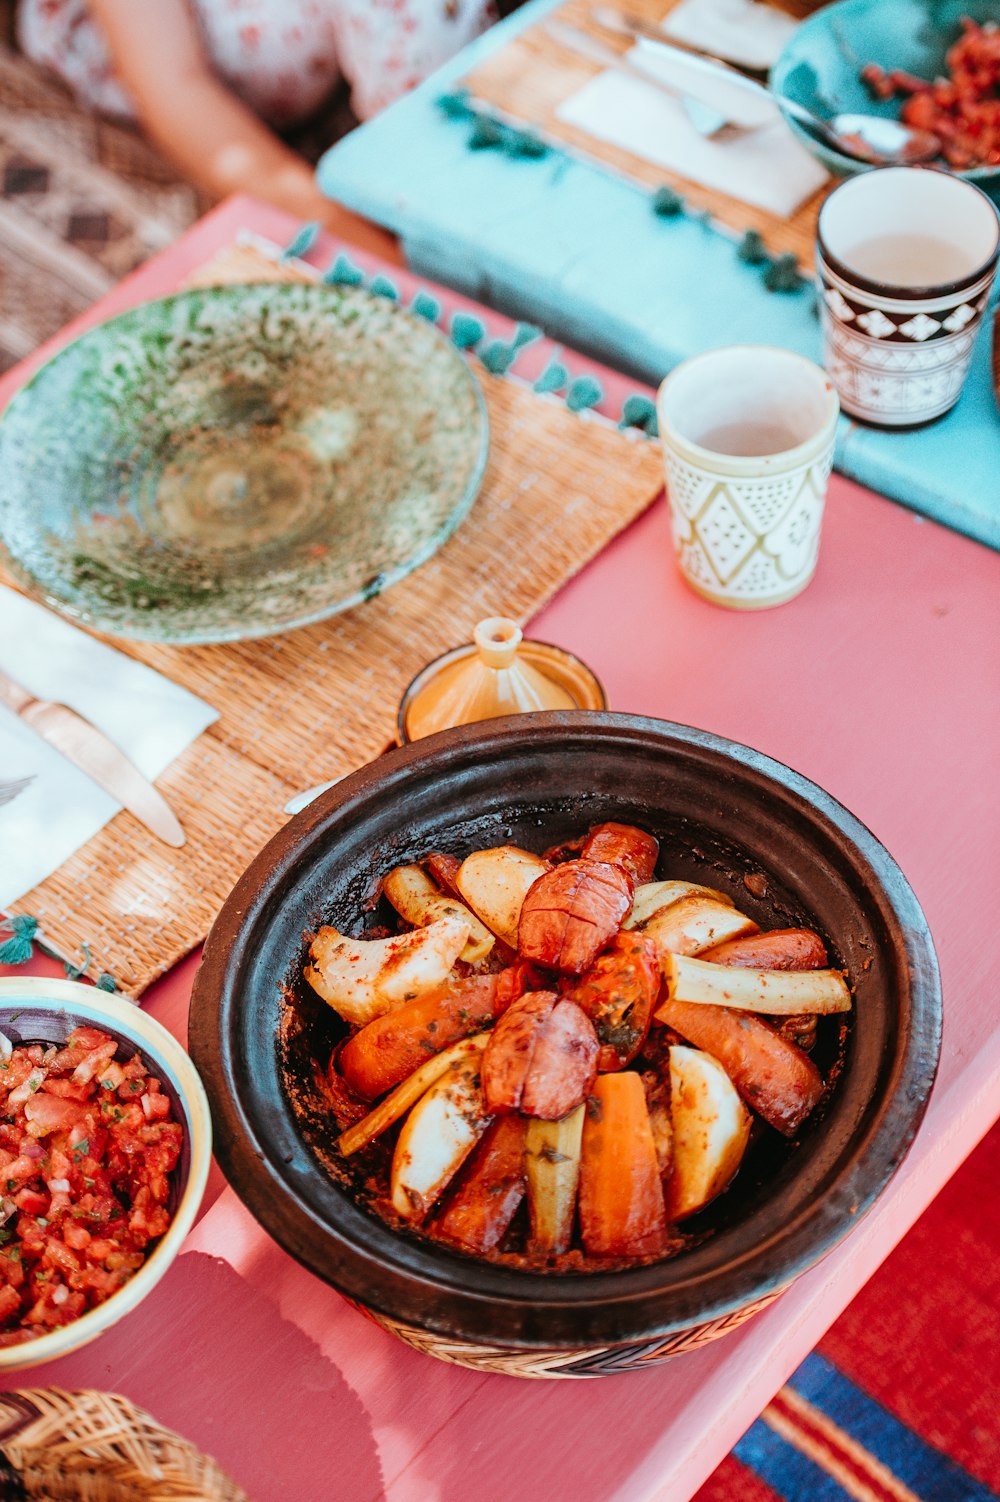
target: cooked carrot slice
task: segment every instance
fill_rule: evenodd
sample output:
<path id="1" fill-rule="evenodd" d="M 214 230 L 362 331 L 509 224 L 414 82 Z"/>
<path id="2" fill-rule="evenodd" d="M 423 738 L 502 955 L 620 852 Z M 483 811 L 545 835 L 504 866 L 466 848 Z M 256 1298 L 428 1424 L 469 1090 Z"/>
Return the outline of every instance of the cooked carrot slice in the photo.
<path id="1" fill-rule="evenodd" d="M 661 976 L 655 944 L 642 934 L 622 930 L 588 971 L 566 987 L 565 993 L 592 1019 L 601 1047 L 597 1066 L 600 1073 L 622 1070 L 636 1057 L 648 1033 L 653 1010 L 661 988 Z"/>
<path id="2" fill-rule="evenodd" d="M 340 1073 L 353 1091 L 366 1099 L 374 1099 L 410 1075 L 420 1065 L 458 1039 L 483 1031 L 498 1014 L 498 975 L 489 975 L 450 980 L 432 991 L 367 1024 L 343 1046 L 337 1061 Z"/>
<path id="3" fill-rule="evenodd" d="M 788 1137 L 793 1136 L 818 1102 L 824 1089 L 822 1078 L 812 1059 L 754 1015 L 723 1007 L 668 999 L 657 1011 L 656 1016 L 696 1047 L 713 1056 L 723 1067 L 745 1102 L 771 1125 Z"/>
<path id="4" fill-rule="evenodd" d="M 506 1231 L 526 1191 L 525 1120 L 518 1116 L 506 1116 L 494 1122 L 462 1170 L 459 1181 L 445 1209 L 431 1228 L 432 1234 L 455 1243 L 468 1252 L 481 1254 L 496 1248 Z"/>
<path id="5" fill-rule="evenodd" d="M 579 1202 L 581 1234 L 586 1253 L 593 1256 L 641 1256 L 661 1254 L 665 1248 L 667 1224 L 660 1170 L 642 1080 L 636 1072 L 620 1072 L 597 1076 L 586 1109 L 582 1138 Z"/>

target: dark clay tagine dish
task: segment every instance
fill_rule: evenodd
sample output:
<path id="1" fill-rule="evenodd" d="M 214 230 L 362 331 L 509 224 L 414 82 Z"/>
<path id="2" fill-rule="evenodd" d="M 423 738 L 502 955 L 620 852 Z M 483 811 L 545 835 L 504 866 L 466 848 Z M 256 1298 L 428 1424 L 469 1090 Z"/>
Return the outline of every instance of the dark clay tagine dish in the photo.
<path id="1" fill-rule="evenodd" d="M 889 1183 L 915 1136 L 930 1094 L 940 1047 L 941 1000 L 936 958 L 923 913 L 903 874 L 869 830 L 819 787 L 762 754 L 708 733 L 670 723 L 614 713 L 558 711 L 481 722 L 437 734 L 389 753 L 328 790 L 269 842 L 238 883 L 212 929 L 194 991 L 189 1046 L 210 1095 L 221 1165 L 249 1209 L 284 1248 L 391 1331 L 432 1355 L 478 1368 L 532 1376 L 592 1376 L 646 1365 L 712 1340 L 760 1310 L 846 1236 Z M 821 1018 L 815 1058 L 833 1087 L 792 1143 L 762 1132 L 729 1189 L 690 1223 L 683 1252 L 643 1265 L 552 1273 L 475 1258 L 391 1225 L 365 1208 L 337 1164 L 335 1128 L 323 1106 L 321 1079 L 344 1026 L 302 979 L 310 936 L 323 924 L 360 936 L 361 921 L 380 923 L 379 884 L 389 869 L 438 849 L 458 855 L 508 843 L 540 852 L 609 819 L 637 826 L 659 839 L 658 876 L 696 882 L 725 894 L 764 929 L 804 925 L 822 934 L 832 965 L 845 973 L 854 1004 L 845 1019 Z"/>

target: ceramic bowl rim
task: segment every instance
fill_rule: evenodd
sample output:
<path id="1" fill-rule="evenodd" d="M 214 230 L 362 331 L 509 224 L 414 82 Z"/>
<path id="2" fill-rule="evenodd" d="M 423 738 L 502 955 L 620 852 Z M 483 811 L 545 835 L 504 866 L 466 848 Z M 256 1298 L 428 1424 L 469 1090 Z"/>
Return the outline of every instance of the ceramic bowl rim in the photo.
<path id="1" fill-rule="evenodd" d="M 71 1323 L 25 1342 L 0 1349 L 0 1373 L 32 1367 L 68 1354 L 89 1343 L 137 1307 L 169 1270 L 194 1222 L 205 1191 L 212 1157 L 212 1120 L 207 1096 L 196 1068 L 182 1046 L 162 1024 L 127 1000 L 80 982 L 35 976 L 0 977 L 0 1033 L 8 1010 L 19 1002 L 25 1007 L 75 1017 L 127 1036 L 143 1057 L 167 1065 L 184 1108 L 190 1158 L 188 1175 L 169 1227 L 138 1271 L 112 1296 Z"/>
<path id="2" fill-rule="evenodd" d="M 913 1140 L 927 1105 L 940 1049 L 940 986 L 934 945 L 915 895 L 894 860 L 870 831 L 820 787 L 770 757 L 708 732 L 641 716 L 583 711 L 552 711 L 462 726 L 391 751 L 330 789 L 280 830 L 251 863 L 225 903 L 207 941 L 192 1000 L 191 1049 L 204 1074 L 216 1121 L 219 1156 L 231 1185 L 262 1225 L 304 1265 L 354 1300 L 410 1325 L 483 1344 L 501 1341 L 509 1347 L 576 1349 L 603 1341 L 617 1345 L 669 1333 L 728 1314 L 784 1287 L 838 1244 L 888 1184 Z M 520 1272 L 497 1277 L 495 1265 L 447 1254 L 417 1248 L 375 1218 L 355 1211 L 367 1228 L 363 1248 L 341 1227 L 333 1228 L 278 1174 L 240 1104 L 232 1060 L 223 1048 L 224 1012 L 238 1004 L 241 954 L 268 905 L 279 901 L 284 878 L 323 846 L 327 825 L 366 796 L 378 797 L 429 764 L 444 778 L 488 740 L 513 748 L 527 735 L 535 739 L 598 736 L 683 749 L 687 755 L 735 760 L 753 784 L 768 781 L 787 803 L 849 843 L 898 923 L 910 983 L 894 1070 L 872 1120 L 852 1137 L 845 1167 L 827 1193 L 767 1240 L 699 1279 L 668 1273 L 669 1288 L 655 1288 L 657 1270 L 677 1269 L 682 1259 L 668 1259 L 635 1273 L 598 1273 L 567 1279 Z M 330 1274 L 330 1255 L 350 1260 L 350 1277 Z M 585 1342 L 576 1329 L 581 1308 L 592 1316 Z M 533 1329 L 525 1333 L 521 1317 L 531 1307 Z"/>

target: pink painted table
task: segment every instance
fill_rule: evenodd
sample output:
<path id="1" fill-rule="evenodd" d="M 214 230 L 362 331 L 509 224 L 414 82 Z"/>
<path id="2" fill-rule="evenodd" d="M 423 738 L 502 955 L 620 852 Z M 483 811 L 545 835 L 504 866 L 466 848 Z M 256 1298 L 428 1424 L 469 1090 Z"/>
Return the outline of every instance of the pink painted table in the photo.
<path id="1" fill-rule="evenodd" d="M 925 1126 L 890 1190 L 844 1244 L 758 1318 L 723 1340 L 648 1372 L 589 1382 L 526 1382 L 444 1366 L 393 1341 L 275 1247 L 217 1176 L 182 1255 L 147 1303 L 96 1344 L 59 1362 L 24 1373 L 17 1385 L 101 1386 L 121 1390 L 216 1456 L 257 1502 L 336 1498 L 343 1502 L 507 1502 L 514 1496 L 562 1502 L 686 1502 L 1000 1114 L 1000 1020 L 997 847 L 1000 803 L 1000 555 L 836 477 L 831 488 L 819 570 L 804 596 L 777 610 L 749 615 L 718 610 L 687 591 L 672 562 L 665 502 L 658 502 L 561 593 L 532 625 L 533 633 L 579 653 L 604 679 L 614 709 L 668 717 L 747 742 L 819 782 L 864 820 L 897 858 L 924 906 L 940 955 L 946 1003 L 944 1058 Z M 88 320 L 168 290 L 244 225 L 284 242 L 293 227 L 285 217 L 245 199 L 224 205 L 105 300 Z M 149 1009 L 183 1039 L 194 958 L 179 965 L 147 998 Z M 24 366 L 0 384 L 0 400 L 24 377 Z M 618 409 L 627 384 L 605 380 Z M 407 293 L 417 284 L 393 271 Z M 570 357 L 574 375 L 591 367 Z"/>

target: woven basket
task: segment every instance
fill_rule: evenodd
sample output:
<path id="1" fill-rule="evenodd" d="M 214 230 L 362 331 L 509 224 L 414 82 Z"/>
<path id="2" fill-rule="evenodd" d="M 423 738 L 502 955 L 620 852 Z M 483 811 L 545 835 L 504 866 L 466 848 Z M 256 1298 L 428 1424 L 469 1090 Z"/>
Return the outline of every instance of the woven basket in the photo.
<path id="1" fill-rule="evenodd" d="M 211 1459 L 122 1396 L 94 1390 L 72 1391 L 53 1389 L 0 1392 L 0 1498 L 14 1502 L 35 1497 L 50 1502 L 179 1502 L 248 1502 L 247 1494 L 232 1482 Z"/>

